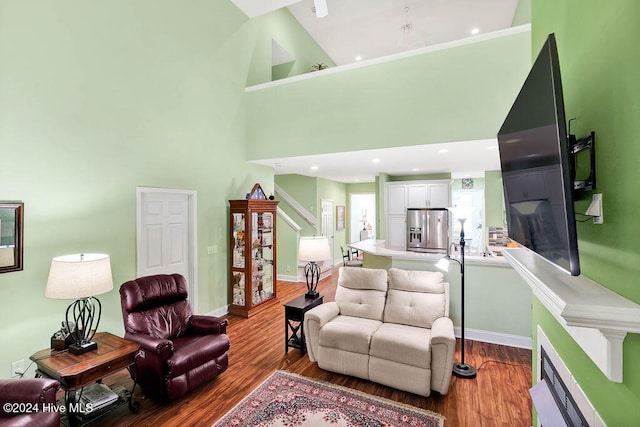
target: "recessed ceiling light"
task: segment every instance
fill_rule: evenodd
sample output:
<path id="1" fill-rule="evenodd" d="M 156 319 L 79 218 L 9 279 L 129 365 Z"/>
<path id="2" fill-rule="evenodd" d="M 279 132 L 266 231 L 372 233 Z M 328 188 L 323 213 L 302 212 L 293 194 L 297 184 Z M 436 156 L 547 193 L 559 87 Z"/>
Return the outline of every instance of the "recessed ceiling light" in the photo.
<path id="1" fill-rule="evenodd" d="M 314 171 L 315 171 L 319 169 L 319 167 L 315 165 L 314 165 L 309 168 Z"/>
<path id="2" fill-rule="evenodd" d="M 379 163 L 381 160 L 379 158 L 375 158 L 371 160 L 373 161 L 371 162 L 375 163 Z"/>
<path id="3" fill-rule="evenodd" d="M 420 171 L 420 169 L 418 168 L 412 168 L 411 170 L 415 172 L 418 171 Z"/>
<path id="4" fill-rule="evenodd" d="M 471 34 L 474 35 L 479 33 L 481 31 L 477 28 L 473 28 L 471 31 Z"/>
<path id="5" fill-rule="evenodd" d="M 359 55 L 355 57 L 356 62 L 357 61 L 361 61 L 362 60 L 362 56 Z"/>
<path id="6" fill-rule="evenodd" d="M 450 151 L 447 149 L 440 149 L 439 148 L 438 153 L 447 153 Z"/>
<path id="7" fill-rule="evenodd" d="M 491 150 L 499 148 L 496 146 L 498 145 L 490 145 L 492 146 L 488 146 L 487 149 Z"/>

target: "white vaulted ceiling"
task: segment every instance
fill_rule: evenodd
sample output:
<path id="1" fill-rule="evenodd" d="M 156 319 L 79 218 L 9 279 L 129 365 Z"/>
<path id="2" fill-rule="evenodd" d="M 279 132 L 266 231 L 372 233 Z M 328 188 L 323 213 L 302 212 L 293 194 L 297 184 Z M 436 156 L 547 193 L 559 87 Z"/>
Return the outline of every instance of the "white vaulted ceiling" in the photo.
<path id="1" fill-rule="evenodd" d="M 425 46 L 430 46 L 471 36 L 474 29 L 480 34 L 508 28 L 512 25 L 518 0 L 327 0 L 329 15 L 323 18 L 317 18 L 313 10 L 315 0 L 232 0 L 247 16 L 254 17 L 286 6 L 305 29 L 333 60 L 338 65 L 355 62 L 358 55 L 363 60 L 376 58 Z"/>
<path id="2" fill-rule="evenodd" d="M 424 47 L 462 39 L 511 27 L 519 0 L 327 0 L 329 14 L 323 18 L 317 18 L 313 10 L 314 0 L 232 0 L 248 17 L 255 17 L 286 6 L 292 14 L 338 66 L 386 56 Z M 500 166 L 496 139 L 415 146 L 253 161 L 274 168 L 275 174 L 297 174 L 320 177 L 341 182 L 371 182 L 378 173 L 393 175 L 405 175 L 449 173 L 455 178 L 483 176 L 485 170 L 498 170 Z"/>

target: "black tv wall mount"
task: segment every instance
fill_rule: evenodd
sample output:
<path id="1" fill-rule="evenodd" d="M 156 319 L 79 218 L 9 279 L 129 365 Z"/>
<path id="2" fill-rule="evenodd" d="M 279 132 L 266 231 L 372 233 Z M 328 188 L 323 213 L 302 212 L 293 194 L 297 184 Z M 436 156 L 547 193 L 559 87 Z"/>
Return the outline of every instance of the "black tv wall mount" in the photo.
<path id="1" fill-rule="evenodd" d="M 574 134 L 568 133 L 569 146 L 571 151 L 571 175 L 574 193 L 577 192 L 590 191 L 596 189 L 596 175 L 595 152 L 595 132 L 593 131 L 588 135 L 577 140 Z M 589 158 L 590 160 L 589 173 L 588 177 L 582 180 L 576 180 L 576 175 L 578 158 L 578 154 L 585 150 L 589 150 Z"/>

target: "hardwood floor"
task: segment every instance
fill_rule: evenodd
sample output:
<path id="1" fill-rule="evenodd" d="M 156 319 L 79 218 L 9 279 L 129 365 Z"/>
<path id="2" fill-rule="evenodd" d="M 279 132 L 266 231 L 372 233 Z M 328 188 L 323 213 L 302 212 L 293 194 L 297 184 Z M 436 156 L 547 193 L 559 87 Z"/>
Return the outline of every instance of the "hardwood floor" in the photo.
<path id="1" fill-rule="evenodd" d="M 531 351 L 468 340 L 465 350 L 466 362 L 479 369 L 477 377 L 471 380 L 453 377 L 448 394 L 443 396 L 436 393 L 427 398 L 393 389 L 367 381 L 321 370 L 316 363 L 310 362 L 308 356 L 301 357 L 295 348 L 284 354 L 284 311 L 282 305 L 307 291 L 303 283 L 278 282 L 277 292 L 280 303 L 248 319 L 231 316 L 228 332 L 231 342 L 229 369 L 214 380 L 177 401 L 161 405 L 146 397 L 140 387 L 136 388 L 134 399 L 140 402 L 140 411 L 136 414 L 129 413 L 126 405 L 111 412 L 104 418 L 92 424 L 100 426 L 163 426 L 184 425 L 209 427 L 272 373 L 278 369 L 329 382 L 439 413 L 446 417 L 445 426 L 531 426 L 531 401 L 527 390 L 531 387 Z M 328 302 L 334 299 L 338 273 L 337 268 L 330 277 L 321 281 L 318 289 Z M 125 370 L 104 380 L 107 384 L 122 385 L 131 388 L 132 382 Z M 459 341 L 455 360 L 459 360 Z"/>

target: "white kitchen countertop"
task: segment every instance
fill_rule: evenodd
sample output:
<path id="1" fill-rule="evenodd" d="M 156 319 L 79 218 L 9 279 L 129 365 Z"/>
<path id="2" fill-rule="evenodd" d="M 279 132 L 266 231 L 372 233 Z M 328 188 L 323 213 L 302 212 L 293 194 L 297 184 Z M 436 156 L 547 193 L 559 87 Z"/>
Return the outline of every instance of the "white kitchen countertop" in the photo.
<path id="1" fill-rule="evenodd" d="M 436 263 L 444 254 L 394 250 L 386 248 L 384 240 L 377 240 L 369 239 L 349 244 L 348 246 L 368 254 L 379 256 L 389 257 L 393 259 L 414 260 L 418 261 L 422 260 Z M 487 265 L 490 266 L 511 267 L 504 257 L 500 256 L 487 256 L 471 255 L 465 254 L 465 264 Z"/>

